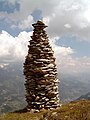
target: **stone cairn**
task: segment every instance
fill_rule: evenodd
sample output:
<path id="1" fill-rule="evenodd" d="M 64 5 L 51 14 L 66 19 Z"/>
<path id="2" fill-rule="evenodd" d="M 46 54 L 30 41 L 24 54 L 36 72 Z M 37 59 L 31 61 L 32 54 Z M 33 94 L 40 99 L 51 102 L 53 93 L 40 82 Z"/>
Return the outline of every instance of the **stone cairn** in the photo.
<path id="1" fill-rule="evenodd" d="M 54 53 L 50 45 L 49 46 L 49 41 L 45 30 L 43 29 L 47 27 L 42 21 L 37 21 L 37 23 L 31 25 L 34 27 L 33 34 L 31 37 L 33 39 L 29 41 L 30 43 L 30 45 L 28 45 L 29 50 L 28 51 L 28 55 L 26 57 L 24 65 L 24 74 L 26 79 L 25 83 L 26 93 L 26 100 L 28 104 L 26 108 L 27 108 L 28 111 L 32 111 L 37 112 L 43 109 L 52 109 L 56 108 L 60 106 L 59 101 L 58 83 L 59 82 L 57 78 L 57 70 L 55 62 L 55 57 L 54 59 L 53 53 Z"/>

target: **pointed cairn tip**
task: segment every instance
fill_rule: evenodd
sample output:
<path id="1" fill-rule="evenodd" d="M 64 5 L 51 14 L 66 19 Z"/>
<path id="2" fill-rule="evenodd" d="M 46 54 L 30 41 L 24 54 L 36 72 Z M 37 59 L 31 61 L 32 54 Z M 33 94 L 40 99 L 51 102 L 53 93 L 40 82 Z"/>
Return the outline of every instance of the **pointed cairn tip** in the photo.
<path id="1" fill-rule="evenodd" d="M 32 24 L 33 27 L 35 28 L 39 27 L 46 28 L 47 26 L 40 20 L 38 20 L 37 23 Z"/>

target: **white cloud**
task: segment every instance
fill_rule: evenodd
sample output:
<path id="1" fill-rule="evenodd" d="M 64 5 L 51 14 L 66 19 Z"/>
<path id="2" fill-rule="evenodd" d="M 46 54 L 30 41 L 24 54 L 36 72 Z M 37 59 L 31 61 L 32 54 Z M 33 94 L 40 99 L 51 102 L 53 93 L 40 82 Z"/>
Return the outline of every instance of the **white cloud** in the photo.
<path id="1" fill-rule="evenodd" d="M 33 21 L 31 16 L 30 16 L 34 10 L 38 9 L 42 11 L 42 15 L 45 22 L 48 23 L 48 31 L 51 36 L 59 36 L 64 35 L 68 33 L 70 33 L 80 37 L 89 41 L 90 41 L 90 33 L 89 35 L 90 27 L 90 0 L 47 0 L 41 1 L 43 0 L 39 0 L 36 2 L 35 0 L 13 0 L 12 1 L 12 4 L 15 4 L 15 1 L 17 1 L 20 5 L 20 10 L 18 11 L 15 10 L 14 13 L 10 13 L 10 14 L 2 12 L 0 12 L 1 18 L 5 18 L 10 20 L 8 21 L 11 21 L 17 26 L 22 29 L 25 29 L 32 26 L 28 24 L 31 24 Z M 10 2 L 11 2 L 10 0 L 7 1 Z"/>
<path id="2" fill-rule="evenodd" d="M 19 28 L 23 30 L 24 29 L 33 27 L 31 26 L 33 22 L 33 17 L 30 15 L 29 15 L 26 20 L 21 21 L 19 25 L 18 26 Z"/>
<path id="3" fill-rule="evenodd" d="M 90 72 L 90 58 L 86 57 L 87 58 L 82 57 L 84 58 L 78 58 L 70 56 L 71 55 L 65 56 L 61 56 L 61 54 L 58 58 L 57 56 L 57 61 L 58 71 L 62 73 L 67 74 L 68 72 L 68 74 L 77 76 L 77 75 L 85 73 L 86 75 L 86 73 L 89 74 Z"/>
<path id="4" fill-rule="evenodd" d="M 10 49 L 14 44 L 13 37 L 9 35 L 6 31 L 2 31 L 2 33 L 0 35 L 0 49 L 1 53 L 0 51 L 0 56 L 9 55 L 10 53 Z"/>
<path id="5" fill-rule="evenodd" d="M 0 68 L 2 69 L 6 69 L 6 67 L 10 64 L 0 63 Z"/>
<path id="6" fill-rule="evenodd" d="M 0 55 L 0 57 L 4 57 L 6 56 L 11 58 L 9 59 L 20 58 L 18 59 L 23 59 L 26 54 L 27 54 L 27 49 L 28 49 L 27 47 L 29 39 L 30 41 L 30 37 L 32 33 L 33 32 L 26 32 L 24 31 L 22 32 L 16 37 L 11 36 L 10 34 L 5 31 L 2 31 L 1 35 L 0 33 L 0 52 L 1 50 Z M 59 37 L 52 39 L 50 39 L 50 43 L 53 48 L 55 52 L 55 54 L 58 58 L 59 54 L 63 56 L 66 56 L 74 53 L 72 49 L 69 47 L 68 48 L 62 47 L 55 45 L 55 39 L 59 39 L 57 38 Z"/>
<path id="7" fill-rule="evenodd" d="M 9 34 L 5 31 L 1 31 L 3 32 L 0 34 L 0 61 L 1 59 L 3 64 L 0 64 L 0 68 L 4 68 L 5 66 L 5 61 L 9 63 L 9 60 L 14 62 L 17 61 L 24 60 L 26 55 L 27 55 L 28 49 L 27 44 L 28 46 L 28 41 L 30 40 L 30 36 L 33 34 L 30 32 L 26 32 L 24 31 L 20 33 L 17 37 L 14 37 Z M 80 58 L 73 57 L 74 52 L 75 52 L 72 48 L 68 47 L 63 47 L 55 45 L 55 39 L 58 39 L 58 37 L 51 40 L 50 38 L 51 43 L 50 41 L 50 45 L 51 44 L 54 51 L 55 52 L 56 62 L 58 69 L 58 70 L 61 74 L 62 72 L 64 73 L 68 73 L 74 75 L 81 73 L 83 74 L 84 73 L 89 73 L 90 69 L 90 58 L 86 57 Z"/>
<path id="8" fill-rule="evenodd" d="M 19 2 L 20 4 L 20 10 L 18 11 L 14 11 L 14 13 L 11 13 L 9 14 L 5 12 L 0 12 L 0 19 L 4 18 L 9 20 L 13 22 L 13 25 L 18 27 L 21 29 L 25 29 L 31 27 L 31 23 L 33 22 L 33 18 L 32 18 L 31 14 L 34 10 L 38 9 L 42 11 L 43 19 L 46 24 L 48 24 L 48 28 L 47 29 L 50 36 L 51 38 L 56 37 L 54 40 L 50 41 L 54 49 L 57 62 L 58 68 L 59 69 L 65 72 L 77 73 L 85 70 L 86 71 L 90 71 L 90 58 L 81 58 L 81 59 L 73 57 L 71 56 L 74 54 L 74 50 L 72 48 L 68 47 L 60 47 L 55 45 L 55 40 L 55 39 L 59 39 L 60 36 L 63 35 L 70 33 L 79 37 L 87 40 L 90 41 L 90 32 L 89 34 L 90 28 L 90 0 L 39 0 L 36 2 L 35 0 L 11 0 L 13 1 L 9 0 L 8 1 L 13 3 L 11 4 L 15 4 L 15 1 Z M 5 56 L 9 57 L 13 59 L 14 58 L 18 59 L 19 58 L 24 58 L 23 55 L 24 57 L 27 53 L 27 47 L 28 41 L 30 38 L 31 33 L 24 32 L 20 33 L 17 37 L 14 37 L 10 35 L 6 32 L 5 31 L 0 34 L 0 57 Z"/>
<path id="9" fill-rule="evenodd" d="M 28 42 L 30 39 L 30 37 L 32 33 L 30 32 L 26 32 L 24 31 L 22 32 L 16 37 L 11 36 L 10 34 L 5 31 L 2 31 L 1 35 L 0 33 L 0 52 L 1 50 L 0 54 L 0 58 L 3 59 L 9 59 L 14 61 L 15 60 L 20 59 L 18 60 L 22 59 L 20 60 L 24 59 L 24 57 L 27 53 L 27 48 Z"/>
<path id="10" fill-rule="evenodd" d="M 13 25 L 15 24 L 11 25 L 12 30 L 14 28 L 17 28 L 18 30 L 18 28 L 22 30 L 27 29 L 28 29 L 32 28 L 33 18 L 30 14 L 27 18 L 28 19 L 25 19 L 18 23 L 20 24 L 16 25 Z"/>
<path id="11" fill-rule="evenodd" d="M 64 74 L 68 74 L 78 76 L 80 74 L 86 73 L 89 74 L 90 70 L 90 57 L 84 57 L 86 56 L 79 58 L 75 56 L 74 57 L 75 50 L 69 47 L 62 47 L 55 44 L 55 41 L 59 39 L 59 37 L 54 37 L 56 38 L 50 39 L 50 43 L 55 53 L 54 55 L 56 59 L 57 69 L 58 67 L 58 72 L 62 74 L 62 73 Z"/>
<path id="12" fill-rule="evenodd" d="M 74 50 L 72 48 L 68 47 L 62 47 L 55 44 L 55 41 L 59 39 L 59 37 L 55 37 L 50 39 L 50 43 L 55 53 L 55 55 L 57 58 L 61 56 L 66 56 L 74 54 Z"/>
<path id="13" fill-rule="evenodd" d="M 69 28 L 67 29 L 71 28 L 70 24 L 65 24 L 64 27 Z"/>
<path id="14" fill-rule="evenodd" d="M 90 14 L 89 16 L 90 1 L 88 0 L 87 1 L 81 0 L 80 1 L 76 0 L 61 0 L 60 2 L 54 10 L 53 12 L 54 16 L 51 15 L 51 13 L 48 17 L 49 21 L 48 27 L 49 25 L 48 31 L 51 36 L 59 36 L 64 35 L 70 33 L 80 37 L 89 41 L 90 35 L 88 31 L 90 31 Z M 66 28 L 71 28 L 69 29 Z"/>

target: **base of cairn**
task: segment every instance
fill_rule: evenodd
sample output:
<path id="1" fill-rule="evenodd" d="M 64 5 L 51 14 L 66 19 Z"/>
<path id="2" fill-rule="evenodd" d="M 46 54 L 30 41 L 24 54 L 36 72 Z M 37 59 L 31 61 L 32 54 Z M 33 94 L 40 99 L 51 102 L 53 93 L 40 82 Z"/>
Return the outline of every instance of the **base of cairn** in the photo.
<path id="1" fill-rule="evenodd" d="M 42 109 L 38 110 L 40 109 L 33 109 L 28 106 L 25 108 L 27 112 L 33 112 L 34 113 L 42 111 L 47 110 L 59 109 L 61 106 L 61 104 L 57 104 L 59 105 L 55 106 L 55 108 L 53 107 L 47 107 L 49 108 L 42 107 Z"/>

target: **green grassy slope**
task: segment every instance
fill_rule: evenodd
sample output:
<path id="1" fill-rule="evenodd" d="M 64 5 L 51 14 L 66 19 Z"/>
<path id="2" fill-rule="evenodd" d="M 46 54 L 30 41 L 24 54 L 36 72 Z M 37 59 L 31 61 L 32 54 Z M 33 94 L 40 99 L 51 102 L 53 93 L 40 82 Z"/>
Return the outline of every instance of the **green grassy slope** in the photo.
<path id="1" fill-rule="evenodd" d="M 62 105 L 59 109 L 48 111 L 50 110 L 46 111 L 48 110 L 44 110 L 38 113 L 32 113 L 23 111 L 19 111 L 12 113 L 4 114 L 0 116 L 0 120 L 90 120 L 90 101 L 88 100 L 89 101 L 83 100 L 80 101 L 72 102 L 68 104 L 64 105 Z"/>

